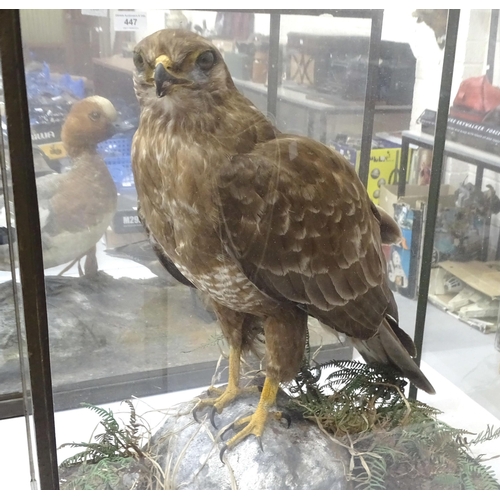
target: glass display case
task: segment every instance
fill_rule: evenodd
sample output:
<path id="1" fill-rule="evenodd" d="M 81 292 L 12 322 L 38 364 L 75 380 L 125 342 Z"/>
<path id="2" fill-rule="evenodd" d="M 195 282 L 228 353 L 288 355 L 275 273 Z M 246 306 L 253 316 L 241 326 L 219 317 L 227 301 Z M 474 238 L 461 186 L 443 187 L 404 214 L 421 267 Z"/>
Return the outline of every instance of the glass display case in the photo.
<path id="1" fill-rule="evenodd" d="M 387 213 L 400 225 L 401 240 L 381 246 L 388 289 L 394 294 L 400 325 L 416 343 L 416 361 L 437 390 L 431 397 L 410 383 L 386 400 L 401 396 L 408 408 L 416 400 L 444 412 L 443 420 L 454 428 L 487 433 L 476 444 L 486 455 L 497 446 L 500 422 L 500 267 L 498 175 L 500 169 L 500 51 L 498 10 L 423 10 L 408 7 L 382 10 L 195 10 L 31 9 L 0 12 L 1 107 L 0 300 L 0 427 L 20 423 L 11 440 L 23 443 L 22 464 L 4 464 L 17 471 L 12 480 L 43 489 L 82 489 L 89 488 L 160 489 L 159 476 L 150 472 L 147 480 L 128 462 L 106 483 L 87 483 L 68 474 L 66 465 L 100 461 L 92 453 L 76 459 L 72 444 L 94 441 L 107 444 L 112 427 L 127 443 L 125 458 L 135 457 L 144 468 L 146 448 L 158 440 L 158 430 L 171 404 L 198 396 L 208 386 L 228 383 L 230 349 L 207 294 L 166 261 L 140 219 L 132 145 L 142 114 L 134 85 L 136 44 L 163 28 L 187 30 L 208 39 L 220 53 L 238 91 L 282 133 L 310 137 L 347 159 L 364 185 L 374 214 Z M 334 332 L 311 315 L 307 320 L 307 365 L 285 390 L 313 393 L 334 369 L 356 369 L 363 350 L 354 348 L 347 332 Z M 475 475 L 473 488 L 497 487 L 500 474 L 499 459 Z M 355 468 L 362 471 L 356 480 L 342 478 L 335 488 L 373 487 L 360 461 Z M 424 478 L 428 489 L 465 488 L 448 474 L 447 479 Z M 262 355 L 245 357 L 244 371 L 264 375 L 266 366 Z M 398 476 L 393 463 L 384 488 L 414 488 Z M 162 470 L 163 487 L 175 489 L 186 485 Z M 203 484 L 199 488 L 227 488 L 226 478 Z M 238 476 L 231 485 L 252 488 L 252 481 Z M 117 415 L 124 417 L 123 435 L 115 427 Z M 300 481 L 294 488 L 320 488 Z M 107 431 L 94 437 L 99 421 Z M 268 488 L 289 488 L 278 481 Z M 262 446 L 273 448 L 263 433 Z"/>

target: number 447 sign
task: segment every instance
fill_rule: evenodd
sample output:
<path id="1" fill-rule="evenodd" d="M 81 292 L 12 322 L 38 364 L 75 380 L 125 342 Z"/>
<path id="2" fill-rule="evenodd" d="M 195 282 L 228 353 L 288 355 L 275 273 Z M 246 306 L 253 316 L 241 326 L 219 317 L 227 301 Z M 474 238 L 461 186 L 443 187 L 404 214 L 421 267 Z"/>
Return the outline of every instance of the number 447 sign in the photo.
<path id="1" fill-rule="evenodd" d="M 114 31 L 133 31 L 142 30 L 146 29 L 147 22 L 145 13 L 131 12 L 116 12 L 114 15 Z"/>

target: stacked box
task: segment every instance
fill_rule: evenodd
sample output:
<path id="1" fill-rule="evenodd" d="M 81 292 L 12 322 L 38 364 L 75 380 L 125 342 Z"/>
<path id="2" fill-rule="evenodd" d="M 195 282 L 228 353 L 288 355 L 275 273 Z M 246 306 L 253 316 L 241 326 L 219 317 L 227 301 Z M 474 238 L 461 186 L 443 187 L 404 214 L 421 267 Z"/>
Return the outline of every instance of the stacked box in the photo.
<path id="1" fill-rule="evenodd" d="M 409 298 L 415 298 L 418 292 L 418 283 L 420 268 L 422 242 L 429 186 L 407 185 L 405 196 L 398 198 L 397 194 L 398 186 L 385 186 L 381 187 L 380 206 L 395 219 L 401 229 L 403 239 L 400 245 L 391 245 L 384 248 L 387 265 L 389 284 L 392 290 L 396 291 Z M 454 206 L 456 189 L 449 185 L 442 185 L 440 196 L 440 209 Z"/>
<path id="2" fill-rule="evenodd" d="M 379 204 L 382 186 L 389 185 L 397 183 L 397 179 L 401 149 L 392 144 L 387 141 L 378 140 L 374 140 L 370 156 L 369 173 L 367 187 L 367 191 L 371 200 L 377 205 Z M 331 142 L 330 146 L 343 155 L 355 168 L 358 173 L 359 170 L 360 152 L 360 148 L 342 143 L 338 142 Z"/>

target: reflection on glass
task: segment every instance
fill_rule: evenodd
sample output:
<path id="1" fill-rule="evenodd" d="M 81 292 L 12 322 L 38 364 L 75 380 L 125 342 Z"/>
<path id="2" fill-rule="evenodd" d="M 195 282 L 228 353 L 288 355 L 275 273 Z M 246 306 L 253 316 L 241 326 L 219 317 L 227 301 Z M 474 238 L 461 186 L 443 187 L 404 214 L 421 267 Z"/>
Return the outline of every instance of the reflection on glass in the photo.
<path id="1" fill-rule="evenodd" d="M 465 61 L 455 60 L 439 199 L 434 237 L 429 300 L 435 307 L 428 307 L 425 328 L 423 360 L 452 382 L 482 407 L 488 410 L 492 419 L 500 417 L 497 377 L 498 355 L 494 348 L 495 335 L 498 330 L 499 292 L 498 255 L 498 214 L 500 210 L 498 175 L 500 164 L 498 160 L 498 140 L 494 138 L 500 131 L 500 123 L 493 118 L 500 103 L 500 80 L 495 58 L 498 17 L 494 11 L 461 11 L 460 22 L 466 29 L 456 39 L 458 59 L 459 49 L 466 51 Z M 386 207 L 395 203 L 395 213 L 402 226 L 407 248 L 399 248 L 397 259 L 409 282 L 403 294 L 416 299 L 421 262 L 422 241 L 433 165 L 433 153 L 437 145 L 435 137 L 438 99 L 437 86 L 441 77 L 443 52 L 442 29 L 446 11 L 422 11 L 414 13 L 418 23 L 412 43 L 412 48 L 417 58 L 417 73 L 410 130 L 403 130 L 401 157 L 408 158 L 409 171 L 403 197 L 395 197 L 397 190 L 384 195 Z M 470 49 L 476 43 L 483 47 L 478 59 L 488 64 L 485 69 L 474 66 Z M 408 301 L 408 308 L 413 309 L 414 303 Z"/>
<path id="2" fill-rule="evenodd" d="M 33 24 L 34 10 L 23 13 L 23 35 L 27 48 L 27 81 L 42 236 L 50 335 L 50 343 L 56 408 L 78 406 L 83 399 L 109 399 L 132 396 L 137 381 L 148 380 L 139 391 L 146 393 L 172 389 L 167 373 L 186 370 L 193 363 L 215 363 L 220 353 L 213 314 L 195 292 L 178 283 L 159 263 L 138 218 L 136 193 L 130 163 L 130 146 L 139 116 L 131 79 L 132 69 L 131 48 L 135 33 L 113 32 L 114 46 L 112 51 L 99 35 L 99 51 L 93 46 L 81 46 L 82 57 L 67 62 L 58 50 L 48 52 L 39 46 L 41 34 Z M 62 22 L 71 27 L 80 22 L 83 30 L 108 25 L 108 17 L 74 11 L 61 19 L 54 13 L 50 23 Z M 185 22 L 181 13 L 169 12 L 166 18 L 171 25 Z M 73 53 L 76 41 L 67 39 L 66 53 Z M 199 382 L 180 379 L 177 388 Z M 88 387 L 94 387 L 95 392 L 88 396 Z"/>
<path id="3" fill-rule="evenodd" d="M 162 265 L 138 217 L 137 194 L 130 159 L 131 140 L 138 124 L 139 110 L 132 82 L 134 45 L 143 37 L 165 27 L 190 29 L 212 40 L 222 54 L 237 87 L 264 115 L 275 109 L 270 117 L 279 130 L 311 137 L 341 152 L 358 169 L 365 113 L 371 20 L 329 16 L 281 15 L 277 58 L 273 58 L 271 15 L 259 13 L 174 10 L 98 11 L 28 11 L 23 12 L 23 39 L 26 45 L 26 71 L 44 253 L 55 403 L 57 410 L 79 407 L 82 402 L 98 404 L 207 385 L 222 353 L 228 351 L 212 311 L 200 293 L 180 282 Z M 469 96 L 481 88 L 494 95 L 500 84 L 498 55 L 488 53 L 493 30 L 481 29 L 494 18 L 489 11 L 467 11 L 461 22 L 469 25 L 463 40 L 456 40 L 468 58 L 477 45 L 484 45 L 484 59 L 467 61 L 455 73 L 450 117 L 460 121 L 453 130 L 449 121 L 447 151 L 436 230 L 430 301 L 439 307 L 428 308 L 423 361 L 498 418 L 500 414 L 498 399 L 498 324 L 499 296 L 497 274 L 499 221 L 498 152 L 464 130 Z M 385 247 L 389 286 L 395 293 L 402 328 L 411 334 L 414 330 L 422 238 L 432 165 L 433 139 L 443 48 L 443 22 L 447 13 L 406 10 L 386 9 L 379 54 L 373 134 L 367 188 L 371 201 L 395 217 L 403 233 L 402 244 Z M 17 326 L 1 339 L 0 388 L 2 395 L 23 391 L 21 373 L 18 366 Z M 313 354 L 321 346 L 326 358 L 352 356 L 352 351 L 314 320 L 309 322 Z M 88 439 L 91 433 L 66 435 L 58 428 L 58 442 Z M 497 130 L 498 104 L 488 111 L 488 127 Z M 473 74 L 487 59 L 493 66 L 487 75 Z M 400 178 L 403 152 L 408 158 L 407 178 Z M 10 255 L 6 255 L 6 270 L 0 277 L 10 281 Z M 397 181 L 406 184 L 404 197 L 399 197 Z"/>
<path id="4" fill-rule="evenodd" d="M 28 356 L 22 311 L 22 296 L 19 285 L 19 275 L 16 265 L 18 258 L 16 244 L 15 216 L 13 208 L 12 185 L 8 144 L 7 122 L 3 92 L 2 76 L 0 71 L 0 202 L 0 316 L 2 320 L 2 327 L 0 331 L 0 400 L 11 402 L 11 407 L 0 410 L 0 418 L 24 415 L 25 423 L 25 435 L 10 434 L 4 438 L 4 447 L 22 449 L 22 445 L 27 445 L 30 484 L 32 489 L 36 488 L 38 475 L 34 463 L 34 441 L 33 412 L 30 391 L 30 379 L 28 365 Z M 25 461 L 11 463 L 16 469 L 9 470 L 5 477 L 16 477 L 21 470 L 24 474 Z M 5 473 L 5 464 L 2 468 Z"/>

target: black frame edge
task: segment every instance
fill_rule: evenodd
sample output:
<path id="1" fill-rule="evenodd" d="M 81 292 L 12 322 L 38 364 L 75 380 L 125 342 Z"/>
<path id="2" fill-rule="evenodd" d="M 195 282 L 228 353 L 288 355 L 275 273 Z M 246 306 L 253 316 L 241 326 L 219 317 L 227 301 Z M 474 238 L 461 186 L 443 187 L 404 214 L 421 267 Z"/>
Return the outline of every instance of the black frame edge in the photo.
<path id="1" fill-rule="evenodd" d="M 456 46 L 460 15 L 460 9 L 450 9 L 448 15 L 439 99 L 437 113 L 428 201 L 421 258 L 421 264 L 414 340 L 417 350 L 416 363 L 420 365 L 422 353 L 426 316 L 428 304 L 428 295 L 430 284 L 430 278 L 435 231 L 439 201 L 442 173 L 445 156 L 445 146 L 448 116 L 451 97 L 451 90 L 455 58 Z M 417 399 L 417 389 L 412 383 L 409 393 L 410 399 Z"/>
<path id="2" fill-rule="evenodd" d="M 58 490 L 59 486 L 50 363 L 47 314 L 39 216 L 27 97 L 19 10 L 6 9 L 0 11 L 0 50 L 7 122 L 8 139 L 11 164 L 21 282 L 31 384 L 31 390 L 38 466 L 41 489 Z"/>

